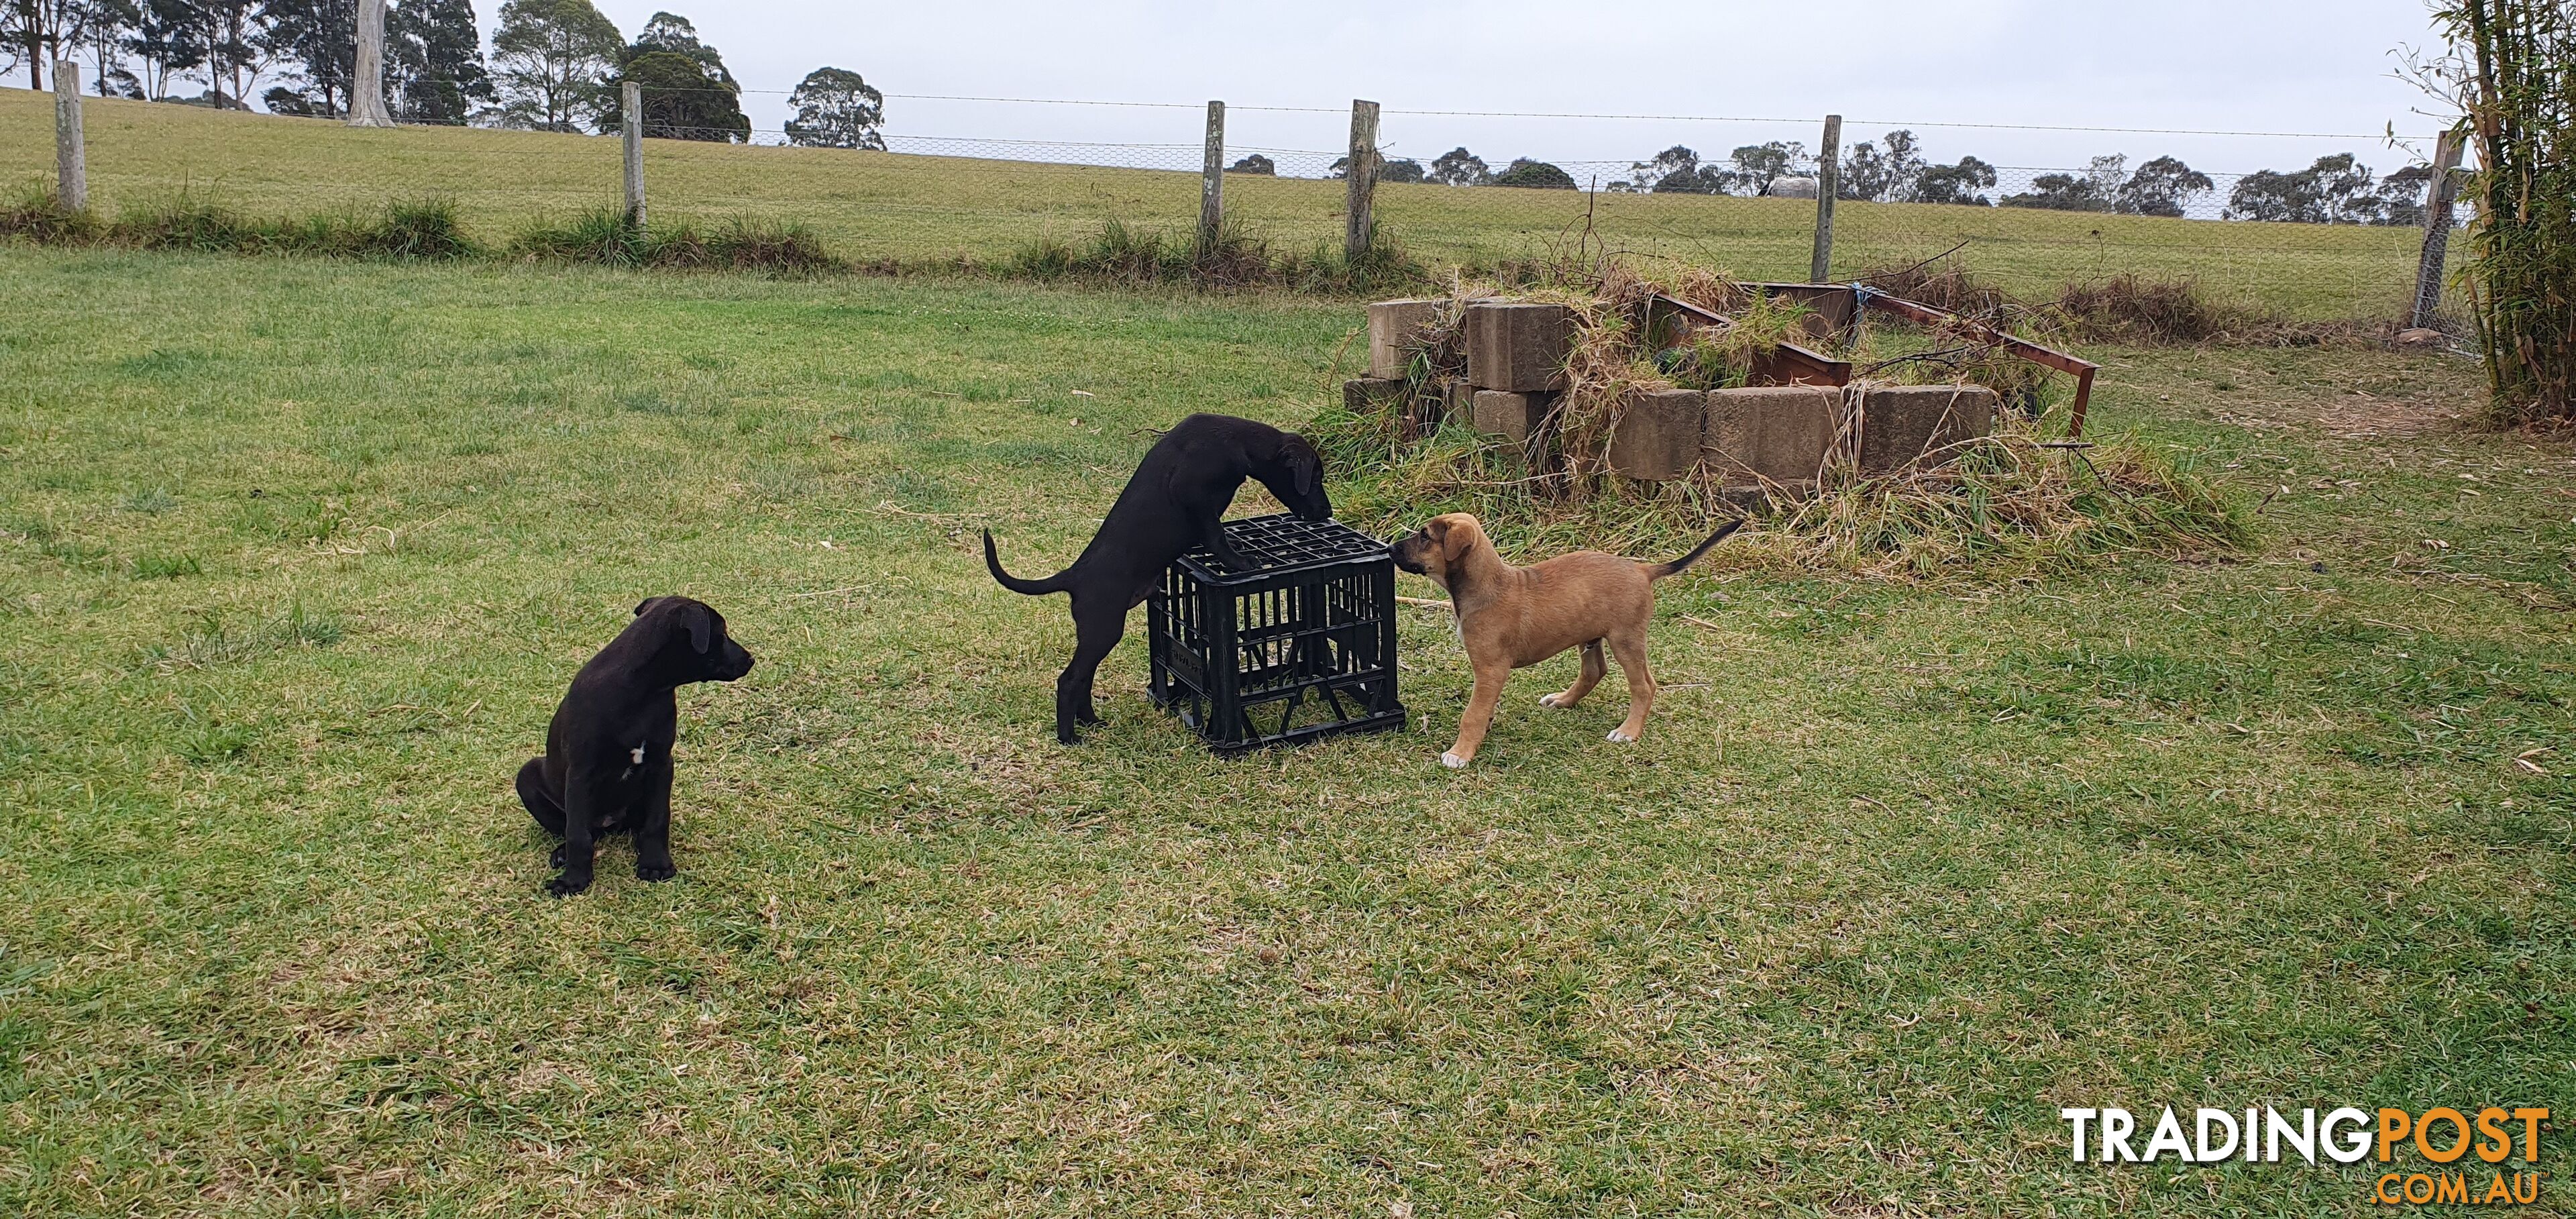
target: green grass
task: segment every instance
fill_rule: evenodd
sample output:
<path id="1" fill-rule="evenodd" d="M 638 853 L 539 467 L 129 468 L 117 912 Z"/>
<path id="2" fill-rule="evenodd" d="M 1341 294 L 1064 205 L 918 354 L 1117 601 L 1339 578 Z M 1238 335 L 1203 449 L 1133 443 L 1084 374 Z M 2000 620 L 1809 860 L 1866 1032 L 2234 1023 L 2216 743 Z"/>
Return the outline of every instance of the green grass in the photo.
<path id="1" fill-rule="evenodd" d="M 1255 296 L 1092 294 L 968 281 L 767 279 L 18 248 L 0 258 L 0 999 L 0 1214 L 1391 1214 L 2065 1214 L 2372 1214 L 2364 1171 L 2069 1165 L 2059 1105 L 2552 1103 L 2575 1086 L 2576 670 L 2565 649 L 2576 533 L 2567 444 L 2414 428 L 2425 414 L 2474 409 L 2475 369 L 2446 359 L 2332 350 L 2108 353 L 2099 411 L 2271 498 L 2242 561 L 1935 587 L 1750 570 L 1727 552 L 1665 588 L 1651 643 L 1667 692 L 1642 744 L 1607 746 L 1616 705 L 1537 709 L 1567 659 L 1521 674 L 1474 770 L 1437 766 L 1470 682 L 1449 624 L 1409 609 L 1401 633 L 1415 730 L 1219 762 L 1143 700 L 1143 645 L 1131 638 L 1103 672 L 1104 729 L 1076 750 L 1050 739 L 1050 685 L 1071 640 L 1063 603 L 995 589 L 972 544 L 988 521 L 1020 571 L 1072 557 L 1156 427 L 1201 408 L 1298 423 L 1326 405 L 1351 308 Z M 707 597 L 763 663 L 744 683 L 684 692 L 675 883 L 639 884 L 618 844 L 585 898 L 541 900 L 546 845 L 509 790 L 571 672 L 651 593 Z M 2550 1134 L 2546 1205 L 2565 1207 L 2567 1136 Z"/>
<path id="2" fill-rule="evenodd" d="M 597 207 L 620 205 L 620 152 L 615 139 L 455 129 L 355 130 L 330 121 L 216 112 L 196 107 L 89 99 L 85 119 L 93 199 L 104 210 L 164 201 L 182 190 L 259 215 L 357 211 L 433 193 L 454 199 L 477 240 L 499 247 L 533 218 L 565 221 Z M 906 266 L 1000 263 L 1041 241 L 1086 242 L 1112 217 L 1185 241 L 1198 211 L 1197 174 L 854 152 L 652 141 L 646 148 L 648 187 L 656 218 L 808 225 L 840 258 Z M 1835 276 L 1933 257 L 1964 241 L 1963 262 L 2023 296 L 2052 299 L 2064 281 L 2122 273 L 2197 277 L 2220 298 L 2308 319 L 2397 318 L 2411 305 L 2418 233 L 2407 229 L 2207 222 L 1985 208 L 1849 203 L 1838 209 Z M 1408 253 L 1428 264 L 1484 266 L 1541 255 L 1593 222 L 1597 239 L 1630 251 L 1708 264 L 1748 278 L 1804 278 L 1811 248 L 1813 203 L 1790 200 L 1608 194 L 1387 184 L 1377 192 L 1379 220 Z M 1233 175 L 1225 186 L 1236 221 L 1287 255 L 1340 245 L 1343 183 Z M 0 184 L 49 181 L 54 154 L 50 95 L 0 88 Z"/>

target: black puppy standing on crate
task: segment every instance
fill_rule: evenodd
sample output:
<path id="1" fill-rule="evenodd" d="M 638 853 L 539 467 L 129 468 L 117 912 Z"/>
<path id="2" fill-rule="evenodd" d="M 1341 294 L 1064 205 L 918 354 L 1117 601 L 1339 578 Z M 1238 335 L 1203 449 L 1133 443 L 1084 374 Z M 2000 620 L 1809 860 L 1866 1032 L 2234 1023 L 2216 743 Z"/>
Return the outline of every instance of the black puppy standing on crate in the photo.
<path id="1" fill-rule="evenodd" d="M 640 602 L 627 629 L 579 670 L 549 725 L 545 755 L 526 762 L 515 781 L 524 806 L 542 827 L 563 839 L 550 860 L 562 872 L 545 887 L 555 897 L 581 893 L 592 884 L 596 837 L 631 831 L 637 848 L 636 876 L 645 881 L 667 880 L 677 873 L 669 848 L 674 745 L 677 731 L 676 687 L 700 682 L 737 680 L 753 669 L 754 657 L 729 638 L 723 617 L 702 601 L 668 595 Z"/>
<path id="2" fill-rule="evenodd" d="M 1096 670 L 1123 636 L 1127 614 L 1151 594 L 1166 567 L 1193 546 L 1204 545 L 1229 572 L 1253 566 L 1225 538 L 1220 521 L 1245 478 L 1257 479 L 1285 506 L 1304 520 L 1319 521 L 1332 517 L 1320 455 L 1306 438 L 1249 419 L 1196 413 L 1178 423 L 1149 450 L 1081 556 L 1062 572 L 1041 580 L 1017 579 L 1003 570 L 989 529 L 983 535 L 990 574 L 1004 587 L 1027 596 L 1069 592 L 1078 646 L 1057 683 L 1056 728 L 1061 743 L 1076 743 L 1080 726 L 1100 722 L 1092 703 Z"/>

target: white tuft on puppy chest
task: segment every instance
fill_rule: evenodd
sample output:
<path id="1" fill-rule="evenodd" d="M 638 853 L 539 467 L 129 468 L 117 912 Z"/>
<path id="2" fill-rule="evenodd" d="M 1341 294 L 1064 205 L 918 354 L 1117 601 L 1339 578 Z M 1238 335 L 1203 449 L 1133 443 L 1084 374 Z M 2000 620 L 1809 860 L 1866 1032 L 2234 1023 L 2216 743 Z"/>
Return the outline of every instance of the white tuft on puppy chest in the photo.
<path id="1" fill-rule="evenodd" d="M 633 763 L 640 766 L 644 761 L 646 750 L 646 745 L 639 744 L 630 751 Z"/>

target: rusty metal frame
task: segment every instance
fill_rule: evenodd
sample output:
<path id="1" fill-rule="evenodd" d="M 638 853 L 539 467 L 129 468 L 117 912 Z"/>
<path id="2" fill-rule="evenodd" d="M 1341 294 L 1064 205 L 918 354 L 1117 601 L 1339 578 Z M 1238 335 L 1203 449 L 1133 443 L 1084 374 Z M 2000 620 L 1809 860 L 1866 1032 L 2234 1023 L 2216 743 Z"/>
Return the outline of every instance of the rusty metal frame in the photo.
<path id="1" fill-rule="evenodd" d="M 2076 378 L 2077 391 L 2070 415 L 2068 437 L 2080 438 L 2099 365 L 1976 322 L 1956 313 L 1893 296 L 1858 284 L 1765 283 L 1744 285 L 1766 296 L 1781 295 L 1808 302 L 1831 293 L 1853 298 L 1843 329 L 1857 325 L 1865 310 L 1875 308 L 1920 324 L 1943 328 L 1983 344 L 2001 347 L 2015 356 Z"/>
<path id="2" fill-rule="evenodd" d="M 1853 377 L 1853 365 L 1801 346 L 1783 342 L 1769 355 L 1758 362 L 1752 374 L 1763 383 L 1824 385 L 1838 387 L 1846 386 Z M 1650 328 L 1653 312 L 1658 309 L 1680 315 L 1690 326 L 1705 326 L 1720 330 L 1732 329 L 1737 323 L 1724 315 L 1666 295 L 1656 294 L 1648 302 Z"/>
<path id="3" fill-rule="evenodd" d="M 1873 291 L 1864 291 L 1861 307 L 1878 309 L 1920 324 L 1942 328 L 1992 346 L 1999 346 L 2019 358 L 2076 377 L 2077 390 L 2070 416 L 2068 437 L 2081 437 L 2093 384 L 2099 365 L 1967 319 L 1955 313 Z"/>

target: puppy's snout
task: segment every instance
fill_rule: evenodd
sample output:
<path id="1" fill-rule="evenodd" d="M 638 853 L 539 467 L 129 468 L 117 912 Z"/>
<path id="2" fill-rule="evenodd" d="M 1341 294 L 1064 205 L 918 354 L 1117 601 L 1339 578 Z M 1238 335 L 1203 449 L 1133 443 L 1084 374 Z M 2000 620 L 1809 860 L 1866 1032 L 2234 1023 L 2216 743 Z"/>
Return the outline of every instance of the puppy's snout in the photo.
<path id="1" fill-rule="evenodd" d="M 737 680 L 749 673 L 755 665 L 756 660 L 747 650 L 737 645 L 729 643 L 723 677 L 727 681 Z"/>
<path id="2" fill-rule="evenodd" d="M 1412 574 L 1426 574 L 1426 570 L 1419 557 L 1419 535 L 1401 540 L 1390 546 L 1390 556 L 1395 566 Z"/>

